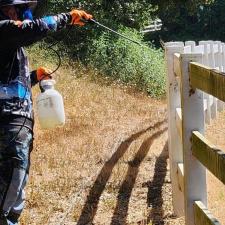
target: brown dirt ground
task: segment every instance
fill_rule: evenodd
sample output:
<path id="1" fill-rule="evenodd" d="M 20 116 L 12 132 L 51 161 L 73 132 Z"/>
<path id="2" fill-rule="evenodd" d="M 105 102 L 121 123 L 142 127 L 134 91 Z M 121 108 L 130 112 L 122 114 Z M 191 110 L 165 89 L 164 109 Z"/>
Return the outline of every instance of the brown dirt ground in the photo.
<path id="1" fill-rule="evenodd" d="M 46 131 L 40 130 L 38 123 L 36 124 L 35 143 L 32 155 L 32 164 L 29 184 L 27 188 L 27 203 L 20 225 L 76 225 L 92 224 L 99 225 L 137 225 L 180 225 L 184 224 L 183 218 L 176 218 L 173 214 L 171 195 L 171 187 L 168 160 L 166 109 L 165 102 L 152 99 L 143 94 L 135 92 L 132 88 L 116 85 L 99 84 L 94 81 L 84 77 L 77 79 L 73 78 L 75 72 L 71 72 L 65 77 L 58 75 L 58 88 L 64 97 L 67 119 L 66 125 L 53 131 Z M 225 222 L 223 211 L 220 206 L 224 204 L 224 188 L 210 176 L 209 181 L 209 199 L 212 212 Z M 207 135 L 223 147 L 225 146 L 224 138 L 225 126 L 224 115 L 220 115 L 219 120 L 209 127 Z M 213 131 L 217 129 L 217 134 Z"/>
<path id="2" fill-rule="evenodd" d="M 225 185 L 224 185 L 216 178 L 210 173 L 208 171 L 208 200 L 209 204 L 208 207 L 215 217 L 216 216 L 223 225 L 225 224 L 225 213 L 224 215 L 225 209 Z M 211 125 L 207 126 L 206 135 L 206 136 L 211 142 L 222 150 L 225 150 L 225 113 L 220 113 L 217 119 L 213 121 Z"/>

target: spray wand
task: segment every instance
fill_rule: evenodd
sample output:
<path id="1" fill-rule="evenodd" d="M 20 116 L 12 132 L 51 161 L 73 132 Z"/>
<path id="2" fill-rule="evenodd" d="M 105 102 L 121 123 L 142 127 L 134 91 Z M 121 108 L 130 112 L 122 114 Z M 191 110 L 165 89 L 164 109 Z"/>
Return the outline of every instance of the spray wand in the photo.
<path id="1" fill-rule="evenodd" d="M 147 47 L 145 46 L 141 43 L 130 38 L 120 33 L 119 33 L 116 31 L 104 25 L 93 19 L 85 20 L 86 19 L 81 19 L 82 22 L 89 23 L 87 22 L 94 24 L 95 24 L 100 27 L 102 27 L 102 28 L 107 30 L 110 31 L 110 32 L 115 34 L 125 39 L 130 41 L 143 47 Z"/>
<path id="2" fill-rule="evenodd" d="M 106 26 L 93 19 L 91 19 L 87 20 L 83 18 L 81 19 L 80 20 L 85 23 L 90 23 L 95 24 L 100 27 L 101 27 L 106 30 L 110 31 L 110 32 L 115 34 L 140 46 L 143 47 L 147 48 L 147 46 L 146 46 L 141 43 L 126 36 Z M 61 58 L 59 53 L 54 49 L 53 50 L 53 46 L 54 46 L 62 40 L 60 39 L 61 40 L 56 40 L 54 43 L 47 47 L 47 49 L 51 49 L 57 56 L 59 60 L 58 66 L 57 67 L 54 71 L 49 74 L 49 76 L 50 76 L 56 72 L 59 68 L 61 65 Z M 71 27 L 72 29 L 72 26 Z"/>

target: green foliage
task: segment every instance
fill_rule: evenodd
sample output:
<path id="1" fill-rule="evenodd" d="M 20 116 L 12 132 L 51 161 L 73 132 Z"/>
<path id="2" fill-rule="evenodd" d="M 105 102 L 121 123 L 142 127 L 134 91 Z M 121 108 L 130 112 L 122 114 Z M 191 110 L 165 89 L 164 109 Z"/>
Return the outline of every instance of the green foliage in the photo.
<path id="1" fill-rule="evenodd" d="M 93 14 L 96 20 L 135 39 L 142 41 L 142 37 L 136 32 L 123 27 L 130 27 L 139 30 L 153 19 L 157 17 L 161 19 L 163 24 L 162 31 L 153 35 L 152 33 L 145 36 L 145 40 L 150 40 L 162 38 L 164 41 L 179 40 L 179 41 L 212 39 L 225 40 L 225 29 L 223 25 L 225 21 L 225 4 L 224 0 L 192 0 L 188 1 L 178 0 L 123 0 L 125 1 L 113 0 L 109 1 L 105 0 L 70 0 L 66 1 L 62 0 L 42 0 L 36 14 L 53 14 L 63 12 L 67 12 L 74 8 L 83 9 Z M 95 25 L 88 24 L 84 27 L 75 27 L 68 32 L 63 30 L 56 38 L 62 37 L 63 41 L 63 45 L 57 46 L 61 52 L 67 53 L 74 58 L 86 63 L 90 63 L 95 67 L 109 76 L 120 80 L 125 83 L 131 83 L 138 86 L 140 89 L 145 90 L 153 96 L 158 96 L 164 93 L 164 88 L 165 84 L 164 77 L 164 70 L 162 52 L 153 48 L 152 46 L 142 48 L 134 44 L 128 42 L 108 33 Z"/>
<path id="2" fill-rule="evenodd" d="M 88 24 L 84 27 L 74 27 L 68 31 L 63 31 L 55 37 L 63 40 L 63 44 L 56 46 L 60 51 L 69 55 L 74 59 L 77 59 L 88 65 L 90 64 L 99 70 L 104 74 L 113 78 L 129 84 L 136 85 L 138 88 L 147 92 L 153 97 L 163 96 L 165 87 L 163 54 L 160 50 L 156 50 L 151 45 L 150 47 L 143 43 L 146 47 L 141 47 L 126 40 L 121 39 L 114 35 L 106 33 L 103 29 L 92 24 Z M 62 0 L 43 0 L 36 11 L 37 15 L 55 14 L 62 12 L 67 12 L 74 8 L 82 9 L 93 14 L 96 20 L 120 32 L 141 42 L 143 37 L 137 32 L 144 26 L 148 24 L 154 16 L 153 12 L 157 9 L 150 4 L 148 0 L 123 0 L 125 1 L 113 0 L 109 1 L 105 0 L 70 0 L 66 1 Z M 52 35 L 47 41 L 52 41 Z M 124 27 L 129 27 L 129 29 Z"/>
<path id="3" fill-rule="evenodd" d="M 89 54 L 88 63 L 92 65 L 103 73 L 115 79 L 120 80 L 124 83 L 127 83 L 135 85 L 140 89 L 149 93 L 151 96 L 156 97 L 162 96 L 165 92 L 165 78 L 164 63 L 163 54 L 161 50 L 157 50 L 151 46 L 146 45 L 142 40 L 142 36 L 137 32 L 133 30 L 126 28 L 122 27 L 118 30 L 125 35 L 139 42 L 143 42 L 143 47 L 125 40 L 121 38 L 118 38 L 113 35 L 106 33 L 101 35 L 98 39 L 94 40 L 92 45 L 89 49 Z"/>
<path id="4" fill-rule="evenodd" d="M 26 50 L 28 53 L 29 60 L 32 67 L 31 69 L 34 70 L 41 66 L 47 67 L 52 70 L 54 70 L 57 68 L 59 61 L 58 57 L 55 52 L 49 49 L 48 48 L 48 44 L 47 44 L 44 42 L 40 42 L 28 47 L 26 47 Z M 49 68 L 50 64 L 52 66 Z"/>
<path id="5" fill-rule="evenodd" d="M 188 1 L 178 0 L 172 0 L 168 1 L 160 0 L 149 0 L 150 3 L 158 7 L 156 13 L 158 17 L 162 20 L 164 25 L 168 28 L 171 26 L 171 28 L 176 24 L 174 23 L 178 23 L 178 26 L 186 24 L 182 21 L 185 21 L 190 20 L 194 18 L 199 9 L 200 6 L 210 4 L 208 3 L 212 1 L 206 0 L 192 0 Z"/>
<path id="6" fill-rule="evenodd" d="M 150 22 L 152 13 L 151 12 L 155 10 L 146 0 L 124 0 L 126 1 L 113 0 L 109 1 L 105 0 L 70 0 L 66 1 L 62 0 L 44 0 L 39 2 L 40 3 L 36 13 L 38 15 L 55 14 L 63 12 L 68 12 L 75 8 L 83 9 L 88 12 L 94 15 L 94 18 L 98 21 L 116 30 L 122 25 L 138 29 L 139 29 Z M 61 34 L 57 35 L 57 40 L 59 36 L 63 37 L 63 41 L 64 45 L 62 50 L 65 50 L 77 59 L 82 60 L 86 57 L 86 53 L 88 49 L 89 44 L 94 40 L 100 36 L 105 31 L 93 24 L 89 24 L 84 27 L 80 27 L 76 26 L 71 29 L 68 36 L 67 31 L 62 31 Z"/>
<path id="7" fill-rule="evenodd" d="M 217 20 L 219 14 L 212 14 L 213 9 L 216 2 L 220 2 L 220 11 L 224 11 L 224 7 L 222 5 L 223 0 L 205 0 L 185 1 L 181 0 L 161 1 L 149 0 L 152 4 L 158 7 L 158 9 L 156 12 L 157 16 L 162 20 L 163 25 L 162 30 L 159 35 L 163 38 L 164 41 L 178 40 L 181 41 L 192 40 L 190 39 L 196 40 L 213 39 L 215 36 L 215 32 L 211 30 L 216 28 L 213 27 L 213 21 Z M 217 30 L 220 30 L 217 25 Z M 150 39 L 152 37 L 147 37 Z M 222 22 L 222 20 L 219 21 Z"/>
<path id="8" fill-rule="evenodd" d="M 201 20 L 202 30 L 202 34 L 205 34 L 206 38 L 215 39 L 213 40 L 219 39 L 217 40 L 225 41 L 225 29 L 224 25 L 225 21 L 225 1 L 223 0 L 216 0 L 210 5 L 208 5 L 203 8 L 201 12 Z"/>
<path id="9" fill-rule="evenodd" d="M 83 9 L 93 14 L 96 19 L 103 21 L 110 24 L 114 24 L 115 27 L 122 24 L 123 25 L 138 28 L 143 27 L 144 24 L 148 23 L 151 18 L 150 12 L 155 10 L 152 6 L 147 0 L 123 0 L 125 1 L 113 0 L 110 1 L 106 0 L 70 0 L 66 1 L 62 0 L 42 0 L 39 5 L 38 14 L 55 13 L 65 12 L 69 11 L 74 8 Z"/>

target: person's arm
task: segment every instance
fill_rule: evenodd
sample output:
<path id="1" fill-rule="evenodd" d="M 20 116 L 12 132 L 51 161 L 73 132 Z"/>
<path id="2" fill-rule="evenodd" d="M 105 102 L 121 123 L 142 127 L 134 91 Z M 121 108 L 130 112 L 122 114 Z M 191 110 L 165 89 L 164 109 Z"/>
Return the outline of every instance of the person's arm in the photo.
<path id="1" fill-rule="evenodd" d="M 21 21 L 6 20 L 0 21 L 0 48 L 14 48 L 26 46 L 31 44 L 45 37 L 49 31 L 57 31 L 65 27 L 66 25 L 71 23 L 72 17 L 70 13 L 64 13 L 54 16 L 50 16 L 30 21 L 29 20 Z"/>
<path id="2" fill-rule="evenodd" d="M 82 18 L 87 19 L 92 18 L 92 15 L 88 14 L 84 11 L 80 10 L 73 10 L 69 13 L 65 13 L 59 14 L 55 16 L 48 16 L 40 19 L 30 20 L 18 21 L 10 20 L 6 20 L 0 21 L 0 48 L 14 48 L 23 47 L 31 44 L 45 37 L 49 31 L 57 31 L 65 27 L 70 24 L 75 25 L 84 25 L 81 20 Z"/>

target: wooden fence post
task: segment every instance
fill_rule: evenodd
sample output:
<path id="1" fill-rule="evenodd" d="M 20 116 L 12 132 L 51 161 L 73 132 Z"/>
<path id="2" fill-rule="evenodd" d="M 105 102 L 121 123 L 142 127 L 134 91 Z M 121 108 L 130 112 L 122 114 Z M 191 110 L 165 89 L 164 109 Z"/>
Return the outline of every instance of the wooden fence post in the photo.
<path id="1" fill-rule="evenodd" d="M 222 45 L 222 72 L 225 72 L 225 45 L 223 42 Z"/>
<path id="2" fill-rule="evenodd" d="M 209 62 L 209 66 L 214 69 L 216 68 L 216 64 L 215 59 L 216 61 L 216 56 L 214 46 L 215 46 L 213 41 L 211 41 L 209 42 L 210 46 Z M 212 101 L 211 110 L 211 118 L 214 119 L 217 117 L 217 100 L 216 98 L 211 96 Z"/>
<path id="3" fill-rule="evenodd" d="M 180 90 L 179 85 L 174 72 L 174 53 L 182 53 L 184 48 L 184 44 L 175 42 L 171 43 L 165 43 L 165 54 L 167 65 L 167 92 L 168 108 L 169 138 L 168 142 L 169 144 L 169 149 L 170 167 L 172 187 L 173 202 L 174 212 L 177 216 L 184 216 L 184 201 L 183 194 L 179 185 L 178 174 L 178 164 L 183 163 L 182 144 L 180 136 L 176 126 L 176 109 L 181 107 L 180 94 Z"/>
<path id="4" fill-rule="evenodd" d="M 193 61 L 202 63 L 203 54 L 181 54 L 181 87 L 182 121 L 183 148 L 184 168 L 184 180 L 185 214 L 185 225 L 194 225 L 194 214 L 193 207 L 195 201 L 199 200 L 207 206 L 206 174 L 206 169 L 202 165 L 192 154 L 191 145 L 192 147 L 191 141 L 192 131 L 194 130 L 198 131 L 204 135 L 204 109 L 203 92 L 198 90 L 192 90 L 190 86 L 189 75 L 189 62 Z"/>
<path id="5" fill-rule="evenodd" d="M 204 93 L 204 98 L 206 102 L 205 118 L 205 122 L 208 124 L 212 123 L 211 122 L 211 103 L 212 99 L 209 94 Z M 204 47 L 203 61 L 202 62 L 204 65 L 209 66 L 209 53 L 210 51 L 209 46 L 209 42 L 207 41 L 201 41 L 200 40 L 199 45 L 203 45 Z"/>
<path id="6" fill-rule="evenodd" d="M 191 52 L 194 53 L 194 50 L 196 45 L 195 41 L 186 41 L 185 44 L 185 46 L 191 46 Z"/>
<path id="7" fill-rule="evenodd" d="M 225 44 L 219 41 L 217 42 L 218 44 L 219 52 L 220 52 L 219 56 L 219 60 L 218 67 L 219 65 L 219 69 L 222 73 L 224 71 L 223 68 L 223 60 L 225 60 L 224 57 L 224 53 L 223 51 L 224 45 Z M 224 107 L 224 102 L 223 102 L 220 100 L 218 100 L 218 110 L 219 112 L 223 111 Z"/>

